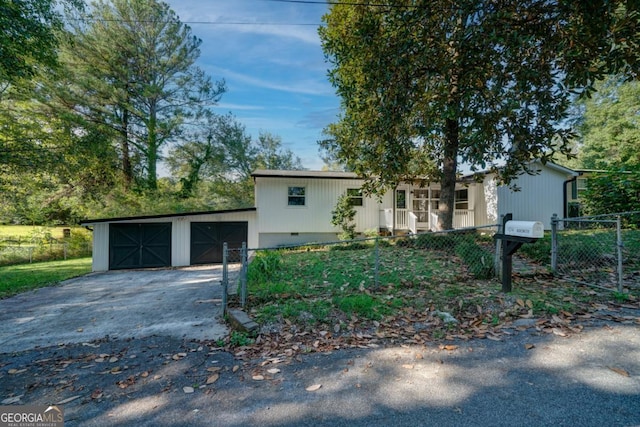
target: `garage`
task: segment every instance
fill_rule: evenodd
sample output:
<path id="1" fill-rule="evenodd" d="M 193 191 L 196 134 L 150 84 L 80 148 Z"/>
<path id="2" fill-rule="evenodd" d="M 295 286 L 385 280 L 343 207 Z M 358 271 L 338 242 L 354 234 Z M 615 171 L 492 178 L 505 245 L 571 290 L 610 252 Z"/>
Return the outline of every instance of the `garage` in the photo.
<path id="1" fill-rule="evenodd" d="M 238 249 L 242 247 L 242 243 L 248 241 L 248 222 L 191 222 L 191 238 L 190 251 L 191 255 L 190 264 L 193 265 L 198 264 L 219 263 L 223 261 L 223 244 L 227 242 L 229 249 Z"/>
<path id="2" fill-rule="evenodd" d="M 216 263 L 221 263 L 223 243 L 227 242 L 230 248 L 240 248 L 245 241 L 248 248 L 256 248 L 258 244 L 257 208 L 238 209 L 200 212 L 193 212 L 85 220 L 80 223 L 93 232 L 93 271 L 148 268 L 175 267 Z"/>
<path id="3" fill-rule="evenodd" d="M 123 224 L 110 224 L 109 231 L 109 269 L 120 269 L 166 267 L 171 266 L 171 223 L 127 223 Z"/>

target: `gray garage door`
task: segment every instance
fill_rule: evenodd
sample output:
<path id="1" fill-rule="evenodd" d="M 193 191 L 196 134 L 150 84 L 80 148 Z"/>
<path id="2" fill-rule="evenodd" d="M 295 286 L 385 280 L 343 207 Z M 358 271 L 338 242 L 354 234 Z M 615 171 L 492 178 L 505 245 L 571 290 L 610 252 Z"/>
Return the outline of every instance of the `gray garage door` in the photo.
<path id="1" fill-rule="evenodd" d="M 248 226 L 247 222 L 191 222 L 191 252 L 190 261 L 191 265 L 198 264 L 218 263 L 222 262 L 223 243 L 227 243 L 230 249 L 236 249 L 241 248 L 243 242 L 247 242 L 248 230 Z"/>
<path id="2" fill-rule="evenodd" d="M 171 223 L 140 223 L 138 224 L 110 224 L 109 231 L 109 269 L 149 268 L 154 267 L 171 267 Z"/>

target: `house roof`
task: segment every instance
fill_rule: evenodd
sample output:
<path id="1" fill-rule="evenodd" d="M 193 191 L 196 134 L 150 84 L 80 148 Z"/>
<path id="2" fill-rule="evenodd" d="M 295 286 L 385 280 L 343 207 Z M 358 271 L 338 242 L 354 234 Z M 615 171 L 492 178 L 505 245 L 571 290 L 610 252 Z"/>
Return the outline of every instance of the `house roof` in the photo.
<path id="1" fill-rule="evenodd" d="M 547 162 L 544 164 L 539 160 L 537 159 L 530 162 L 529 165 L 535 165 L 544 166 L 561 173 L 572 176 L 580 176 L 579 172 L 557 164 L 552 162 Z M 492 172 L 489 170 L 485 170 L 483 171 L 478 171 L 464 175 L 463 179 L 464 178 L 469 178 L 478 175 L 486 174 Z"/>
<path id="2" fill-rule="evenodd" d="M 97 223 L 114 222 L 136 220 L 167 218 L 191 216 L 206 215 L 217 214 L 234 213 L 256 211 L 258 208 L 253 207 L 249 208 L 225 210 L 211 211 L 189 212 L 153 215 L 135 216 L 113 218 L 93 219 L 87 219 L 80 222 L 80 225 L 88 225 Z"/>
<path id="3" fill-rule="evenodd" d="M 252 172 L 252 177 L 267 177 L 290 178 L 312 178 L 335 179 L 356 179 L 360 178 L 358 175 L 352 172 L 336 171 L 324 171 L 302 170 L 268 170 L 260 169 Z"/>

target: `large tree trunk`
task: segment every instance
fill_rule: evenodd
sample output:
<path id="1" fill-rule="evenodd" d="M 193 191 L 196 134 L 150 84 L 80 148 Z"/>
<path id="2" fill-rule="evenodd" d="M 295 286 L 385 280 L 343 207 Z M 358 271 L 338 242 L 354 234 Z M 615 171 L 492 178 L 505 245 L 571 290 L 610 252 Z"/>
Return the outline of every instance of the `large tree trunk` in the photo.
<path id="1" fill-rule="evenodd" d="M 438 221 L 438 229 L 443 230 L 448 230 L 453 228 L 453 222 L 455 203 L 455 191 L 457 168 L 457 157 L 459 142 L 459 127 L 457 119 L 446 119 L 444 155 L 443 159 L 441 188 L 439 204 Z"/>
<path id="2" fill-rule="evenodd" d="M 130 157 L 129 138 L 128 132 L 129 124 L 129 113 L 125 106 L 122 111 L 120 135 L 120 147 L 122 154 L 122 170 L 124 179 L 125 187 L 130 190 L 133 180 L 133 170 Z"/>
<path id="3" fill-rule="evenodd" d="M 147 183 L 147 187 L 152 190 L 157 190 L 157 164 L 159 147 L 158 146 L 157 123 L 157 113 L 153 102 L 150 107 L 147 133 L 148 131 L 147 140 L 147 166 L 148 172 Z"/>

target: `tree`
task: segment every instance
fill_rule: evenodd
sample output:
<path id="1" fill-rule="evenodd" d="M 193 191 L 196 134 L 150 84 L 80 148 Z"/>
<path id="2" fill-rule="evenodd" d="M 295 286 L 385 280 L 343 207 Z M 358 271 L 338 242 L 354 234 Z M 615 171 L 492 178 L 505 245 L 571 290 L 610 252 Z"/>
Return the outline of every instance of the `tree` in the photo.
<path id="1" fill-rule="evenodd" d="M 351 203 L 351 199 L 346 192 L 339 197 L 335 208 L 332 212 L 331 225 L 340 227 L 342 231 L 339 237 L 342 240 L 353 240 L 356 235 L 356 226 L 354 222 L 356 212 Z"/>
<path id="2" fill-rule="evenodd" d="M 578 126 L 579 133 L 577 151 L 577 157 L 574 163 L 575 167 L 586 169 L 631 169 L 640 167 L 640 112 L 640 81 L 623 81 L 622 76 L 611 76 L 596 85 L 597 90 L 592 96 L 581 101 L 581 115 Z"/>
<path id="3" fill-rule="evenodd" d="M 605 173 L 601 173 L 595 174 L 589 177 L 587 188 L 583 195 L 581 196 L 585 214 L 592 215 L 597 215 L 626 212 L 636 212 L 635 215 L 625 217 L 626 226 L 632 224 L 636 227 L 640 226 L 640 216 L 636 213 L 640 211 L 640 168 L 635 168 L 631 170 L 611 170 Z"/>
<path id="4" fill-rule="evenodd" d="M 209 187 L 209 192 L 218 196 L 219 202 L 228 208 L 249 206 L 253 204 L 253 183 L 251 175 L 256 169 L 302 169 L 301 161 L 290 150 L 282 148 L 282 143 L 279 137 L 266 133 L 260 134 L 256 141 L 246 131 L 246 127 L 231 114 L 222 116 L 210 115 L 198 126 L 194 127 L 183 142 L 172 149 L 167 158 L 167 162 L 173 175 L 179 178 L 182 184 L 181 195 L 186 198 L 195 195 L 198 185 L 203 184 Z"/>
<path id="5" fill-rule="evenodd" d="M 22 79 L 34 77 L 39 67 L 54 67 L 57 62 L 57 56 L 56 49 L 58 41 L 57 33 L 63 28 L 62 16 L 56 6 L 59 2 L 67 7 L 81 8 L 83 3 L 78 0 L 68 0 L 60 2 L 52 0 L 0 0 L 0 84 L 4 90 L 7 84 L 13 84 Z"/>
<path id="6" fill-rule="evenodd" d="M 322 146 L 347 164 L 348 168 L 368 179 L 365 190 L 382 193 L 405 179 L 441 182 L 439 228 L 452 227 L 456 176 L 459 161 L 468 163 L 473 170 L 490 168 L 508 185 L 535 157 L 547 162 L 557 152 L 567 154 L 571 131 L 562 125 L 573 89 L 589 90 L 591 83 L 609 69 L 626 67 L 636 70 L 636 55 L 631 48 L 602 49 L 616 41 L 608 36 L 616 23 L 621 25 L 631 44 L 639 39 L 630 29 L 637 28 L 636 11 L 618 7 L 619 2 L 560 2 L 503 0 L 494 2 L 460 1 L 379 1 L 372 5 L 335 3 L 323 18 L 327 25 L 319 30 L 324 52 L 332 66 L 329 77 L 342 101 L 342 114 L 339 122 L 328 127 Z"/>
<path id="7" fill-rule="evenodd" d="M 66 58 L 70 69 L 76 70 L 72 95 L 69 104 L 75 111 L 110 127 L 117 133 L 122 161 L 122 169 L 126 180 L 130 182 L 136 173 L 141 177 L 145 187 L 153 190 L 157 188 L 157 166 L 163 147 L 178 138 L 185 120 L 195 120 L 204 108 L 217 102 L 225 90 L 224 81 L 214 83 L 195 63 L 199 56 L 201 40 L 192 35 L 190 27 L 183 24 L 167 4 L 153 0 L 114 0 L 110 3 L 102 1 L 95 3 L 88 23 L 77 21 L 72 38 L 67 46 Z M 137 153 L 143 163 L 133 164 Z"/>

